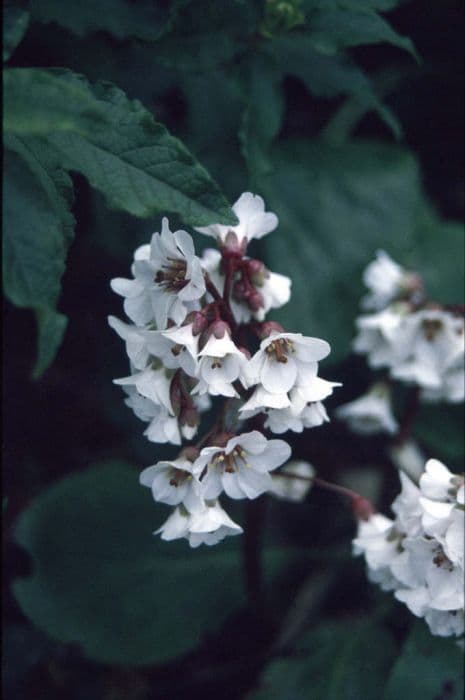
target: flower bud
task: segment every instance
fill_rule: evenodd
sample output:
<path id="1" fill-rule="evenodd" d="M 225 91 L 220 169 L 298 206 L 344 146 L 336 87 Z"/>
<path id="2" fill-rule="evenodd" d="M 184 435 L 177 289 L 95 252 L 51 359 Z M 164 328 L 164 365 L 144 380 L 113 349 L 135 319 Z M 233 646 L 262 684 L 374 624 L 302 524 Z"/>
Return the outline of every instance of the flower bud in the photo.
<path id="1" fill-rule="evenodd" d="M 359 495 L 352 498 L 352 506 L 353 512 L 358 521 L 359 520 L 368 521 L 375 512 L 374 508 L 370 501 Z"/>
<path id="2" fill-rule="evenodd" d="M 264 300 L 262 294 L 255 289 L 249 296 L 247 300 L 247 304 L 252 311 L 256 311 L 264 306 Z"/>
<path id="3" fill-rule="evenodd" d="M 268 321 L 263 323 L 256 325 L 259 336 L 262 339 L 266 338 L 273 332 L 281 333 L 284 332 L 284 328 L 278 322 L 272 321 Z"/>
<path id="4" fill-rule="evenodd" d="M 208 326 L 208 321 L 204 314 L 198 311 L 191 311 L 187 316 L 183 324 L 183 325 L 187 325 L 192 323 L 192 332 L 193 336 L 196 336 L 203 332 Z"/>
<path id="5" fill-rule="evenodd" d="M 183 390 L 179 378 L 177 374 L 175 374 L 171 382 L 170 387 L 170 399 L 174 415 L 179 417 L 181 410 L 182 404 Z"/>
<path id="6" fill-rule="evenodd" d="M 253 284 L 259 286 L 263 286 L 265 281 L 268 276 L 268 272 L 263 262 L 255 259 L 251 259 L 246 262 L 247 271 Z"/>

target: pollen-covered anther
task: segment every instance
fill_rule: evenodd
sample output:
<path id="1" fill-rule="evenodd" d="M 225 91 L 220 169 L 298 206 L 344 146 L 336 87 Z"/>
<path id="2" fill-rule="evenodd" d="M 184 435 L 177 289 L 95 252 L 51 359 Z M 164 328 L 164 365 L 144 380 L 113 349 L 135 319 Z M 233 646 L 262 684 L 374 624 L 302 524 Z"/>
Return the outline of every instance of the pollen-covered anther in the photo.
<path id="1" fill-rule="evenodd" d="M 439 320 L 424 319 L 422 324 L 425 336 L 428 341 L 433 341 L 438 333 L 443 329 L 443 323 Z"/>
<path id="2" fill-rule="evenodd" d="M 283 363 L 287 363 L 288 359 L 287 355 L 292 352 L 294 352 L 294 346 L 292 342 L 288 339 L 284 338 L 280 338 L 270 343 L 265 349 L 266 353 L 271 356 L 274 355 L 277 362 Z"/>

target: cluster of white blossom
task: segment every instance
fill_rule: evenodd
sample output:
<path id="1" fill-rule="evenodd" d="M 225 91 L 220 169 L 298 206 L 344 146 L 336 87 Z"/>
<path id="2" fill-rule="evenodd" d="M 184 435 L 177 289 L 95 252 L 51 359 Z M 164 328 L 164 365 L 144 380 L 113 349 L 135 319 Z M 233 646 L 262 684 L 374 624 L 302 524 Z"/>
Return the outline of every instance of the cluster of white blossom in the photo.
<path id="1" fill-rule="evenodd" d="M 363 279 L 370 291 L 362 300 L 362 308 L 375 312 L 361 315 L 356 321 L 358 333 L 353 343 L 354 352 L 366 355 L 369 366 L 375 370 L 387 368 L 390 381 L 396 380 L 418 388 L 421 400 L 427 402 L 445 401 L 457 403 L 465 400 L 465 322 L 463 309 L 449 309 L 428 301 L 425 295 L 421 279 L 417 274 L 407 271 L 395 262 L 383 251 L 378 251 L 376 259 L 369 264 L 364 273 Z M 392 413 L 389 386 L 378 382 L 364 396 L 338 409 L 340 419 L 347 420 L 354 431 L 367 433 L 382 432 L 396 433 L 397 423 Z"/>
<path id="2" fill-rule="evenodd" d="M 277 434 L 317 426 L 328 420 L 322 401 L 332 393 L 335 384 L 318 378 L 318 362 L 330 353 L 329 344 L 323 340 L 286 332 L 279 324 L 264 320 L 268 311 L 281 306 L 289 300 L 291 283 L 287 277 L 267 270 L 263 263 L 246 255 L 248 243 L 273 231 L 278 223 L 276 215 L 266 211 L 261 197 L 244 192 L 232 208 L 239 222 L 234 227 L 216 224 L 196 230 L 216 239 L 219 249 L 207 249 L 201 258 L 196 256 L 192 237 L 183 230 L 171 232 L 167 219 L 163 219 L 161 233 L 154 233 L 149 244 L 135 250 L 131 279 L 112 279 L 111 288 L 124 298 L 124 310 L 131 324 L 109 316 L 109 324 L 124 341 L 130 364 L 130 376 L 115 380 L 127 394 L 126 403 L 140 419 L 149 424 L 144 433 L 151 442 L 180 445 L 183 439 L 192 440 L 198 432 L 200 414 L 211 407 L 211 397 L 225 397 L 223 409 L 229 400 L 242 400 L 235 414 L 236 424 L 226 426 L 226 409 L 218 411 L 219 418 L 212 429 L 197 443 L 184 448 L 175 460 L 156 463 L 141 473 L 141 483 L 151 488 L 155 500 L 174 506 L 173 513 L 158 531 L 164 540 L 186 537 L 191 546 L 216 543 L 227 535 L 239 534 L 242 530 L 223 510 L 218 500 L 223 491 L 232 499 L 252 499 L 274 489 L 270 473 L 286 462 L 292 453 L 288 444 L 281 439 L 269 440 L 259 431 L 264 427 Z M 236 426 L 263 413 L 256 429 L 241 433 Z"/>
<path id="3" fill-rule="evenodd" d="M 354 554 L 364 554 L 370 580 L 380 585 L 383 590 L 393 590 L 396 598 L 404 603 L 415 616 L 424 617 L 432 633 L 441 636 L 461 636 L 464 632 L 464 519 L 465 511 L 464 476 L 453 474 L 439 461 L 431 459 L 427 462 L 418 486 L 401 471 L 400 476 L 402 491 L 391 506 L 396 518 L 391 519 L 379 514 L 370 515 L 366 520 L 360 520 L 357 535 L 353 542 Z"/>

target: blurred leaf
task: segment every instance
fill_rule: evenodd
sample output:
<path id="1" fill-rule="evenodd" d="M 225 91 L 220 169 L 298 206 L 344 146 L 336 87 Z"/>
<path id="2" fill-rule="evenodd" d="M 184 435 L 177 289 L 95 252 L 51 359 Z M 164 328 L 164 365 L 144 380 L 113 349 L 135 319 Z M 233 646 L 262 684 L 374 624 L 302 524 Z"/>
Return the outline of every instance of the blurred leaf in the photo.
<path id="1" fill-rule="evenodd" d="M 169 29 L 173 16 L 188 0 L 177 1 L 170 3 L 153 2 L 153 0 L 138 0 L 134 3 L 129 0 L 100 0 L 97 8 L 94 0 L 81 0 L 71 3 L 65 3 L 60 0 L 31 0 L 31 14 L 33 20 L 45 23 L 55 22 L 78 36 L 83 37 L 93 32 L 104 31 L 119 39 L 135 38 L 147 41 L 152 41 L 157 39 Z"/>
<path id="2" fill-rule="evenodd" d="M 400 127 L 395 116 L 379 99 L 374 91 L 373 86 L 367 75 L 344 54 L 334 55 L 324 55 L 314 49 L 311 39 L 307 34 L 296 33 L 276 37 L 264 47 L 265 51 L 274 56 L 284 75 L 293 75 L 303 81 L 309 91 L 317 97 L 330 98 L 345 95 L 356 97 L 365 108 L 376 111 L 397 137 L 400 132 Z"/>
<path id="3" fill-rule="evenodd" d="M 430 456 L 442 460 L 450 467 L 459 470 L 463 468 L 463 462 L 465 454 L 465 439 L 463 428 L 465 415 L 463 404 L 439 403 L 441 404 L 422 404 L 414 425 L 414 434 L 426 447 Z"/>
<path id="4" fill-rule="evenodd" d="M 3 124 L 5 130 L 20 135 L 48 133 L 59 130 L 70 130 L 82 132 L 93 132 L 100 127 L 108 125 L 108 120 L 101 106 L 84 82 L 70 79 L 72 73 L 31 68 L 8 68 L 3 72 L 4 84 L 4 107 Z"/>
<path id="5" fill-rule="evenodd" d="M 400 698 L 417 697 L 423 700 L 460 700 L 463 696 L 464 689 L 463 678 L 463 654 L 455 640 L 432 636 L 423 620 L 416 622 L 412 631 L 406 641 L 401 655 L 395 664 L 383 696 L 383 700 L 399 700 Z"/>
<path id="6" fill-rule="evenodd" d="M 375 627 L 365 622 L 351 622 L 328 623 L 307 635 L 297 647 L 293 656 L 272 661 L 265 670 L 260 681 L 260 689 L 248 696 L 248 700 L 300 700 L 304 698 L 314 698 L 320 700 L 379 700 L 379 693 L 394 658 L 395 648 L 391 637 L 382 627 Z"/>
<path id="7" fill-rule="evenodd" d="M 417 165 L 411 155 L 397 147 L 367 142 L 353 143 L 340 148 L 332 148 L 322 143 L 287 141 L 275 149 L 273 158 L 274 172 L 263 180 L 261 191 L 270 210 L 276 211 L 280 221 L 278 232 L 268 237 L 264 243 L 267 260 L 271 269 L 292 277 L 292 301 L 274 316 L 289 328 L 328 339 L 332 346 L 331 359 L 335 362 L 348 354 L 354 331 L 354 321 L 363 291 L 361 273 L 379 247 L 385 247 L 392 256 L 401 260 L 412 245 L 418 210 L 422 203 Z"/>
<path id="8" fill-rule="evenodd" d="M 3 271 L 5 293 L 15 305 L 35 310 L 39 328 L 38 355 L 34 376 L 39 376 L 52 361 L 61 342 L 67 320 L 54 310 L 60 293 L 60 281 L 65 268 L 66 255 L 74 233 L 74 220 L 69 209 L 73 199 L 71 182 L 68 176 L 48 162 L 46 152 L 37 150 L 33 153 L 19 138 L 10 136 L 5 143 L 13 151 L 6 151 L 5 160 L 4 207 Z"/>
<path id="9" fill-rule="evenodd" d="M 391 27 L 387 21 L 374 11 L 367 10 L 357 11 L 353 9 L 330 9 L 326 8 L 307 15 L 308 31 L 311 44 L 316 50 L 326 54 L 332 54 L 346 48 L 361 45 L 381 43 L 386 42 L 407 51 L 417 59 L 416 52 L 412 42 L 409 38 L 400 35 Z"/>
<path id="10" fill-rule="evenodd" d="M 284 111 L 284 100 L 281 88 L 281 73 L 265 54 L 255 53 L 247 63 L 246 88 L 246 106 L 243 116 L 240 137 L 243 155 L 247 163 L 252 183 L 256 182 L 257 177 L 269 171 L 272 167 L 268 157 L 268 149 L 280 129 Z"/>
<path id="11" fill-rule="evenodd" d="M 234 223 L 235 219 L 224 197 L 208 174 L 178 140 L 172 137 L 162 125 L 155 122 L 151 114 L 137 101 L 130 101 L 122 91 L 109 84 L 98 84 L 91 87 L 92 94 L 111 125 L 108 129 L 95 131 L 84 137 L 77 133 L 53 133 L 48 135 L 47 141 L 56 151 L 63 169 L 79 171 L 104 195 L 109 206 L 126 211 L 135 216 L 148 217 L 159 211 L 179 213 L 186 224 L 203 225 L 214 222 Z M 79 77 L 69 73 L 68 79 L 78 85 L 87 84 Z"/>
<path id="12" fill-rule="evenodd" d="M 306 12 L 318 9 L 336 10 L 340 9 L 361 10 L 359 11 L 371 10 L 388 11 L 404 3 L 407 0 L 303 0 L 303 7 Z"/>
<path id="13" fill-rule="evenodd" d="M 445 304 L 458 304 L 463 303 L 464 291 L 463 282 L 465 270 L 465 240 L 463 223 L 453 222 L 446 222 L 439 220 L 429 206 L 425 206 L 420 216 L 415 237 L 415 244 L 410 257 L 405 260 L 405 264 L 409 264 L 422 275 L 429 297 L 435 301 Z"/>
<path id="14" fill-rule="evenodd" d="M 86 656 L 105 663 L 140 665 L 162 662 L 189 651 L 224 621 L 226 617 L 245 602 L 240 562 L 240 543 L 231 539 L 214 548 L 204 547 L 192 551 L 185 540 L 167 543 L 151 533 L 169 516 L 170 508 L 155 503 L 148 489 L 139 486 L 137 473 L 122 463 L 108 463 L 68 477 L 47 490 L 20 517 L 17 528 L 17 540 L 32 556 L 34 564 L 33 576 L 14 582 L 14 593 L 24 613 L 40 628 L 57 640 L 80 643 Z M 267 577 L 294 558 L 302 562 L 302 549 L 290 551 L 272 550 L 266 558 Z"/>
<path id="15" fill-rule="evenodd" d="M 13 4 L 7 0 L 4 4 L 3 15 L 3 61 L 7 61 L 17 46 L 21 41 L 27 29 L 29 21 L 29 12 L 25 7 L 19 4 Z"/>
<path id="16" fill-rule="evenodd" d="M 33 372 L 33 378 L 38 379 L 47 368 L 51 365 L 60 346 L 63 340 L 67 325 L 68 319 L 62 314 L 50 308 L 46 307 L 36 309 L 36 317 L 38 329 L 38 354 Z"/>
<path id="17" fill-rule="evenodd" d="M 242 2 L 241 0 L 224 3 L 220 3 L 215 0 L 197 0 L 188 4 L 178 15 L 170 32 L 155 45 L 154 59 L 161 64 L 188 72 L 204 71 L 227 63 L 235 56 L 246 49 L 248 39 L 254 35 L 258 19 L 258 13 L 254 2 Z"/>

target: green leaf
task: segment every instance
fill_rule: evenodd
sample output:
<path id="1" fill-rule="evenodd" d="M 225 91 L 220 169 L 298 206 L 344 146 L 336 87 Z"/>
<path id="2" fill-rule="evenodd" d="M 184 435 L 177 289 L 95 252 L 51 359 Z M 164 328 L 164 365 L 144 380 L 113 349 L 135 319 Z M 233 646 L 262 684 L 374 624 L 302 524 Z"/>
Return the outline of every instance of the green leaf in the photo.
<path id="1" fill-rule="evenodd" d="M 309 35 L 300 33 L 276 37 L 264 46 L 264 50 L 280 65 L 283 74 L 296 76 L 302 81 L 310 92 L 317 97 L 330 98 L 345 95 L 355 97 L 367 111 L 373 110 L 381 117 L 397 137 L 400 131 L 400 127 L 396 118 L 391 112 L 379 99 L 368 76 L 344 54 L 334 55 L 325 55 L 315 50 Z"/>
<path id="2" fill-rule="evenodd" d="M 246 105 L 239 134 L 242 146 L 242 152 L 248 167 L 252 183 L 256 183 L 257 177 L 267 173 L 272 167 L 268 157 L 268 149 L 280 130 L 284 111 L 284 100 L 281 88 L 281 73 L 265 54 L 257 53 L 247 63 L 246 90 Z"/>
<path id="3" fill-rule="evenodd" d="M 423 621 L 418 621 L 406 641 L 401 655 L 394 667 L 383 696 L 383 700 L 398 700 L 402 698 L 417 697 L 423 700 L 460 700 L 463 696 L 464 689 L 463 676 L 463 654 L 455 640 L 436 637 L 432 635 Z"/>
<path id="4" fill-rule="evenodd" d="M 454 468 L 458 471 L 462 469 L 465 455 L 465 438 L 463 430 L 464 418 L 464 405 L 442 404 L 422 404 L 414 424 L 413 433 L 424 445 L 430 456 L 444 461 L 450 468 Z"/>
<path id="5" fill-rule="evenodd" d="M 31 0 L 31 13 L 33 20 L 45 23 L 53 22 L 69 30 L 79 37 L 83 37 L 91 33 L 101 31 L 106 32 L 118 39 L 126 39 L 135 38 L 147 41 L 154 41 L 169 29 L 174 14 L 185 2 L 162 3 L 149 0 L 139 0 L 135 3 L 128 0 L 99 0 L 98 12 L 94 0 L 79 0 L 79 2 L 65 3 L 60 0 Z"/>
<path id="6" fill-rule="evenodd" d="M 5 130 L 19 135 L 44 134 L 59 130 L 87 132 L 93 132 L 100 127 L 109 126 L 104 111 L 85 83 L 70 79 L 71 73 L 64 71 L 54 71 L 32 68 L 10 68 L 3 71 L 4 87 L 4 105 L 3 124 Z"/>
<path id="7" fill-rule="evenodd" d="M 54 310 L 60 293 L 60 281 L 65 268 L 66 254 L 73 236 L 74 220 L 69 210 L 73 198 L 71 182 L 66 174 L 58 169 L 50 159 L 50 154 L 45 149 L 32 149 L 17 137 L 9 136 L 6 141 L 7 150 L 5 157 L 3 264 L 4 289 L 7 296 L 15 305 L 35 310 L 39 329 L 38 358 L 34 373 L 36 377 L 50 364 L 57 350 L 64 332 L 66 320 Z"/>
<path id="8" fill-rule="evenodd" d="M 68 321 L 64 315 L 48 307 L 41 307 L 36 310 L 36 318 L 38 329 L 38 354 L 32 375 L 34 379 L 39 378 L 47 368 L 51 365 L 62 342 L 66 329 Z"/>
<path id="9" fill-rule="evenodd" d="M 139 666 L 166 661 L 189 651 L 222 624 L 228 615 L 245 603 L 240 556 L 240 538 L 230 538 L 216 547 L 190 548 L 186 541 L 165 542 L 152 534 L 169 516 L 171 508 L 154 502 L 149 490 L 138 485 L 138 473 L 121 462 L 108 462 L 65 478 L 46 490 L 18 519 L 16 539 L 31 555 L 34 567 L 32 576 L 14 581 L 13 592 L 23 612 L 37 626 L 58 641 L 79 644 L 87 657 L 106 663 Z M 301 563 L 305 554 L 301 548 L 281 549 L 270 549 L 265 558 L 265 581 L 292 561 Z"/>
<path id="10" fill-rule="evenodd" d="M 15 581 L 14 593 L 24 613 L 39 627 L 58 640 L 80 644 L 85 655 L 101 662 L 128 665 L 142 665 L 166 661 L 193 648 L 206 632 L 214 630 L 243 600 L 237 551 L 229 546 L 191 550 L 186 541 L 166 543 L 151 534 L 169 515 L 169 507 L 155 505 L 149 491 L 139 485 L 137 473 L 123 464 L 109 463 L 66 478 L 46 491 L 20 518 L 17 531 L 18 542 L 29 551 L 35 563 L 32 578 Z"/>
<path id="11" fill-rule="evenodd" d="M 258 14 L 254 2 L 237 1 L 220 3 L 216 0 L 197 0 L 188 4 L 178 15 L 170 32 L 159 41 L 154 48 L 154 60 L 163 65 L 186 72 L 206 71 L 227 63 L 247 48 L 248 39 L 253 36 L 258 20 Z"/>
<path id="12" fill-rule="evenodd" d="M 397 147 L 367 142 L 353 143 L 336 149 L 322 143 L 312 143 L 296 140 L 283 143 L 273 151 L 274 172 L 262 180 L 261 193 L 265 198 L 268 208 L 277 213 L 280 223 L 278 231 L 265 239 L 264 245 L 267 262 L 272 270 L 290 276 L 292 280 L 292 301 L 280 311 L 273 314 L 286 328 L 326 338 L 332 345 L 331 359 L 335 362 L 348 354 L 355 330 L 354 321 L 359 312 L 359 302 L 363 291 L 361 272 L 381 246 L 401 263 L 412 246 L 418 212 L 423 203 L 416 162 L 410 154 Z"/>
<path id="13" fill-rule="evenodd" d="M 395 648 L 391 636 L 383 629 L 365 622 L 352 621 L 348 623 L 328 623 L 306 636 L 296 649 L 293 656 L 272 661 L 266 669 L 260 681 L 259 689 L 248 696 L 248 700 L 300 700 L 304 698 L 314 698 L 320 700 L 379 700 L 379 693 L 394 658 Z"/>
<path id="14" fill-rule="evenodd" d="M 47 136 L 47 143 L 53 146 L 63 169 L 79 171 L 89 180 L 90 184 L 102 193 L 110 207 L 124 210 L 135 216 L 148 217 L 159 211 L 179 213 L 186 224 L 201 225 L 216 222 L 228 224 L 237 222 L 228 204 L 216 185 L 207 173 L 180 142 L 169 134 L 137 100 L 131 101 L 120 89 L 108 84 L 97 84 L 91 88 L 93 96 L 109 122 L 110 128 L 103 130 L 97 130 L 85 137 L 77 133 L 52 133 Z M 83 79 L 70 75 L 68 80 L 86 85 Z"/>
<path id="15" fill-rule="evenodd" d="M 332 54 L 349 47 L 369 44 L 388 43 L 407 51 L 414 57 L 418 58 L 412 42 L 409 38 L 400 35 L 390 26 L 388 22 L 374 11 L 357 11 L 346 9 L 324 10 L 314 12 L 307 16 L 309 38 L 312 45 L 316 50 L 326 54 Z"/>
<path id="16" fill-rule="evenodd" d="M 5 1 L 3 13 L 3 61 L 7 61 L 22 39 L 28 26 L 29 20 L 29 12 L 22 6 Z"/>

